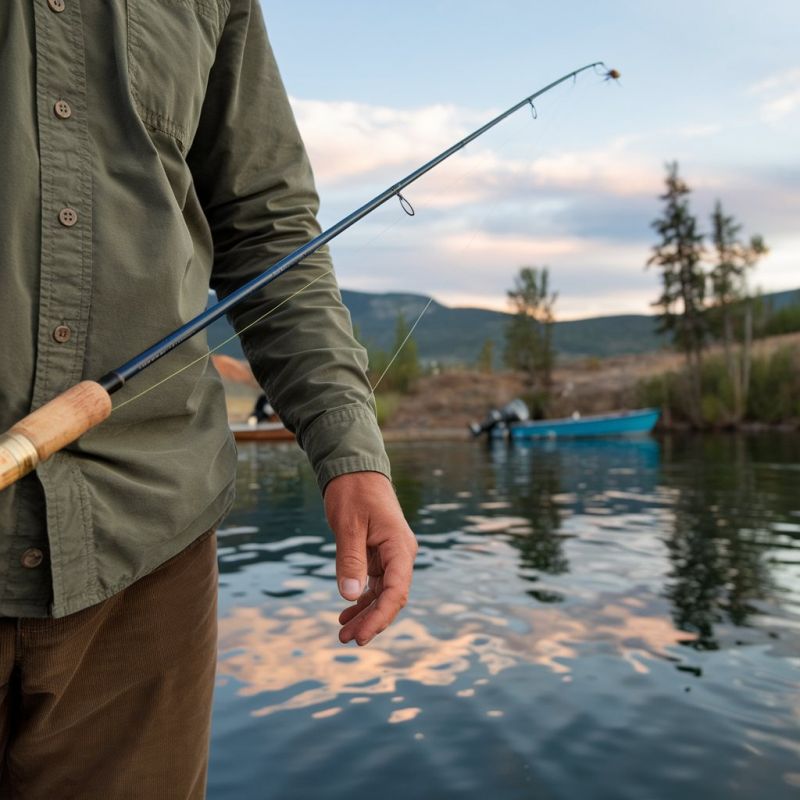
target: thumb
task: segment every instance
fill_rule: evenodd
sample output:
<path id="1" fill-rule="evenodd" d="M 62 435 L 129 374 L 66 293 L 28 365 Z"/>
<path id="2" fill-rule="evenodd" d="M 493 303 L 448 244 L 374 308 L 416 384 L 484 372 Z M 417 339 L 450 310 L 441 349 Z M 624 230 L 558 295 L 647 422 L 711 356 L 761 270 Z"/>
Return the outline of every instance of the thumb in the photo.
<path id="1" fill-rule="evenodd" d="M 367 571 L 366 530 L 349 528 L 344 532 L 336 534 L 336 572 L 339 591 L 343 598 L 354 601 L 359 598 L 365 585 Z"/>

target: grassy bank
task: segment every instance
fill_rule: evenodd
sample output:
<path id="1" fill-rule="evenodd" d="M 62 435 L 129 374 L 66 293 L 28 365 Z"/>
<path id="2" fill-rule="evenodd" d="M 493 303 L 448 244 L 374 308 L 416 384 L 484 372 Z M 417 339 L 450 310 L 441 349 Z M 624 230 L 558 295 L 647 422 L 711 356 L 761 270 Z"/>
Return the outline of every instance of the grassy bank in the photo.
<path id="1" fill-rule="evenodd" d="M 724 360 L 720 354 L 705 359 L 701 377 L 701 427 L 713 429 L 733 428 L 755 424 L 799 426 L 800 420 L 800 348 L 787 345 L 768 353 L 757 355 L 754 359 L 743 415 L 739 419 L 735 413 L 734 392 Z M 641 405 L 661 407 L 663 416 L 662 421 L 664 427 L 692 425 L 688 378 L 684 371 L 670 371 L 642 380 L 639 385 L 639 397 Z"/>
<path id="2" fill-rule="evenodd" d="M 686 427 L 688 423 L 685 383 L 682 373 L 683 358 L 672 350 L 603 359 L 592 358 L 562 361 L 555 370 L 550 416 L 568 416 L 577 411 L 584 415 L 650 406 L 663 408 L 665 427 Z M 505 371 L 487 373 L 469 369 L 450 369 L 434 375 L 425 375 L 418 379 L 407 394 L 379 390 L 376 397 L 380 425 L 388 430 L 465 429 L 469 422 L 483 419 L 489 408 L 501 406 L 528 391 L 523 374 Z M 787 334 L 755 342 L 751 386 L 744 423 L 769 425 L 796 424 L 800 421 L 800 334 Z M 721 351 L 711 349 L 707 356 L 703 385 L 705 425 L 710 428 L 733 427 L 731 393 L 723 368 Z M 247 419 L 258 393 L 252 378 L 244 384 L 233 374 L 225 383 L 231 422 Z"/>

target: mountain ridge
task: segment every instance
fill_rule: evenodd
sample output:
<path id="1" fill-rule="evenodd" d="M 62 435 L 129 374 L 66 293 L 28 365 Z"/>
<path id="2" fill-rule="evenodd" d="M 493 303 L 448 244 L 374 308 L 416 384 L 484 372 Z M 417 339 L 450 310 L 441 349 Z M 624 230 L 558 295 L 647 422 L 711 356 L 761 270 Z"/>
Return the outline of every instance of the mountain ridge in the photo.
<path id="1" fill-rule="evenodd" d="M 506 327 L 511 313 L 473 307 L 449 307 L 434 299 L 414 333 L 420 358 L 427 362 L 473 364 L 486 340 L 493 342 L 495 360 L 498 364 L 503 347 Z M 641 314 L 619 314 L 556 322 L 554 328 L 554 345 L 561 358 L 594 357 L 598 358 L 651 352 L 668 346 L 668 339 L 656 331 L 656 316 Z M 396 319 L 400 312 L 411 325 L 431 298 L 422 294 L 398 292 L 372 293 L 342 289 L 342 295 L 360 339 L 371 349 L 391 350 L 394 340 Z M 775 311 L 800 301 L 800 289 L 764 294 L 762 299 Z M 213 323 L 208 332 L 209 345 L 213 347 L 231 335 L 230 324 L 224 318 Z M 240 342 L 236 339 L 219 350 L 223 354 L 243 359 Z"/>

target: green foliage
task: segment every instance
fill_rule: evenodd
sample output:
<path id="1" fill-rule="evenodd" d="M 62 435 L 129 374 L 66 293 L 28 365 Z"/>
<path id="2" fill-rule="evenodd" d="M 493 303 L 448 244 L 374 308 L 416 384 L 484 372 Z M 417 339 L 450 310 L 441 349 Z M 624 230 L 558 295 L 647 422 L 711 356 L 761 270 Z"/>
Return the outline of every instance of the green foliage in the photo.
<path id="1" fill-rule="evenodd" d="M 701 262 L 704 254 L 703 235 L 697 230 L 697 220 L 689 209 L 688 196 L 691 190 L 679 175 L 677 162 L 667 163 L 666 192 L 659 197 L 664 203 L 663 215 L 652 222 L 652 226 L 660 237 L 660 242 L 653 247 L 653 253 L 646 265 L 659 268 L 662 287 L 661 295 L 653 304 L 659 311 L 659 325 L 662 332 L 671 334 L 674 345 L 685 355 L 689 390 L 687 394 L 691 418 L 698 426 L 702 419 L 700 380 L 700 373 L 707 332 L 707 325 L 704 313 L 706 284 L 706 276 Z"/>
<path id="2" fill-rule="evenodd" d="M 724 212 L 721 202 L 717 200 L 711 219 L 711 238 L 714 259 L 712 268 L 706 273 L 703 263 L 705 253 L 703 238 L 688 205 L 689 187 L 679 176 L 677 161 L 667 165 L 666 191 L 661 197 L 664 203 L 663 215 L 652 223 L 661 238 L 647 264 L 659 268 L 662 281 L 662 294 L 654 304 L 658 308 L 661 330 L 671 333 L 674 345 L 686 356 L 687 402 L 691 421 L 695 426 L 736 424 L 745 414 L 751 371 L 751 345 L 761 307 L 748 295 L 747 275 L 768 250 L 761 236 L 752 236 L 747 244 L 740 239 L 741 225 Z M 706 367 L 703 363 L 703 355 L 707 341 L 711 336 L 723 344 L 724 366 L 716 361 Z M 716 386 L 714 391 L 708 392 L 708 384 Z M 707 298 L 707 284 L 712 294 Z"/>
<path id="3" fill-rule="evenodd" d="M 547 418 L 550 404 L 550 392 L 540 388 L 521 394 L 521 398 L 525 403 L 529 410 L 532 419 L 536 420 Z"/>
<path id="4" fill-rule="evenodd" d="M 693 424 L 707 428 L 735 427 L 742 420 L 736 415 L 734 388 L 724 357 L 718 356 L 704 360 L 701 376 L 701 418 L 699 424 L 694 420 L 688 399 L 690 388 L 686 371 L 666 373 L 640 382 L 638 389 L 638 400 L 642 405 L 660 407 L 668 421 Z M 753 358 L 745 418 L 747 422 L 775 424 L 785 422 L 794 422 L 800 419 L 800 351 L 796 348 L 784 347 L 767 356 Z"/>
<path id="5" fill-rule="evenodd" d="M 690 210 L 688 200 L 690 189 L 679 175 L 677 162 L 667 163 L 666 192 L 659 197 L 664 201 L 663 215 L 652 222 L 652 226 L 661 238 L 646 265 L 659 268 L 662 285 L 661 295 L 653 305 L 659 310 L 660 329 L 671 334 L 677 347 L 690 358 L 699 354 L 703 347 L 706 333 L 703 312 L 705 299 L 706 277 L 701 264 L 704 252 L 703 235 L 697 230 L 697 220 Z"/>
<path id="6" fill-rule="evenodd" d="M 379 392 L 374 395 L 377 420 L 380 426 L 385 425 L 392 417 L 400 403 L 400 394 L 396 392 Z"/>
<path id="7" fill-rule="evenodd" d="M 781 309 L 769 315 L 763 325 L 762 330 L 763 335 L 767 336 L 787 334 L 800 331 L 800 302 L 796 305 L 790 306 Z"/>
<path id="8" fill-rule="evenodd" d="M 741 226 L 735 222 L 733 217 L 724 214 L 721 203 L 717 199 L 712 217 L 712 238 L 717 260 L 710 275 L 713 294 L 716 304 L 720 306 L 727 306 L 741 299 L 746 291 L 744 280 L 747 269 L 750 265 L 743 255 L 738 238 Z"/>
<path id="9" fill-rule="evenodd" d="M 369 374 L 373 386 L 379 385 L 381 389 L 387 392 L 408 393 L 411 389 L 414 382 L 418 379 L 422 372 L 416 343 L 413 338 L 408 338 L 410 329 L 403 314 L 399 313 L 396 319 L 394 343 L 390 354 L 380 350 L 369 350 Z"/>
<path id="10" fill-rule="evenodd" d="M 553 343 L 554 307 L 558 294 L 549 290 L 549 274 L 547 268 L 523 267 L 515 278 L 513 289 L 508 291 L 508 299 L 515 313 L 507 326 L 504 359 L 507 366 L 527 373 L 532 383 L 538 384 L 545 393 L 549 392 L 555 358 Z"/>
<path id="11" fill-rule="evenodd" d="M 521 371 L 533 376 L 537 370 L 537 358 L 541 345 L 538 321 L 523 313 L 517 313 L 510 319 L 506 331 L 506 344 L 504 352 L 504 362 L 509 368 Z"/>
<path id="12" fill-rule="evenodd" d="M 751 388 L 748 398 L 747 417 L 752 420 L 773 423 L 797 420 L 800 416 L 800 352 L 795 348 L 785 347 L 776 351 L 769 357 L 754 360 L 753 366 Z"/>
<path id="13" fill-rule="evenodd" d="M 703 424 L 715 428 L 732 426 L 738 422 L 739 416 L 735 406 L 734 386 L 724 358 L 715 357 L 704 360 L 701 378 L 701 408 Z"/>
<path id="14" fill-rule="evenodd" d="M 487 339 L 484 343 L 478 356 L 476 364 L 479 371 L 483 373 L 490 373 L 493 371 L 494 353 L 494 341 Z"/>
<path id="15" fill-rule="evenodd" d="M 685 371 L 681 372 L 669 372 L 640 381 L 637 388 L 638 404 L 645 407 L 655 407 L 662 409 L 663 421 L 666 425 L 675 422 L 684 423 L 693 421 L 693 412 L 690 399 L 691 390 Z"/>
<path id="16" fill-rule="evenodd" d="M 762 256 L 769 251 L 761 235 L 752 236 L 748 243 L 742 242 L 739 237 L 741 225 L 735 222 L 734 218 L 724 213 L 721 202 L 717 199 L 712 217 L 712 238 L 715 256 L 715 263 L 709 275 L 712 291 L 713 305 L 708 316 L 716 335 L 727 347 L 731 346 L 736 335 L 740 338 L 743 319 L 753 311 L 747 285 L 747 277 Z"/>

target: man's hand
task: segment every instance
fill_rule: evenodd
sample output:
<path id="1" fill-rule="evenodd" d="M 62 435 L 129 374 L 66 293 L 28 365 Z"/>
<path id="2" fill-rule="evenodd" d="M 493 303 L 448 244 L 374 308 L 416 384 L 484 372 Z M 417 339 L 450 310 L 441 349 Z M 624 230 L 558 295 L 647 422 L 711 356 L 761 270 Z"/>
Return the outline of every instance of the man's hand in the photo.
<path id="1" fill-rule="evenodd" d="M 339 634 L 340 641 L 345 643 L 355 639 L 358 645 L 364 645 L 389 625 L 406 602 L 412 578 L 413 563 L 418 548 L 416 540 L 404 517 L 391 484 L 385 476 L 376 472 L 357 472 L 339 476 L 331 480 L 325 488 L 324 499 L 325 512 L 336 539 L 336 574 L 340 593 L 345 599 L 357 602 L 340 614 L 339 621 L 343 626 Z"/>

